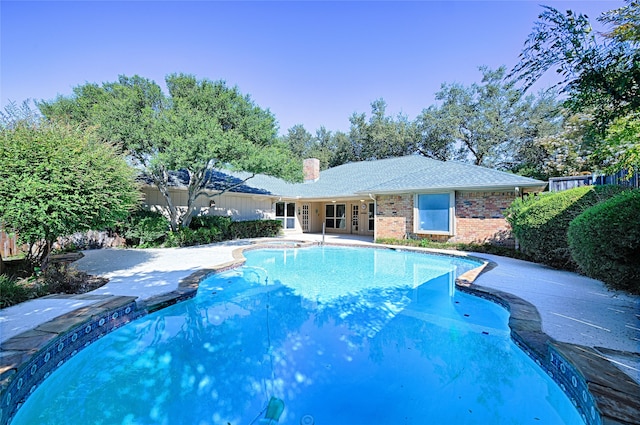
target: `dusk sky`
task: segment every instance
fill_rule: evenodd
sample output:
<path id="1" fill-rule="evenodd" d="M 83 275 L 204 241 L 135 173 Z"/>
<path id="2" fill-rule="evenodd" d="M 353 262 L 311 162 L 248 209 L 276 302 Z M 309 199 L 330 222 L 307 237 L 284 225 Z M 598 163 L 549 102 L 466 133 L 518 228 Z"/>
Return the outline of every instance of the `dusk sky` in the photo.
<path id="1" fill-rule="evenodd" d="M 588 14 L 593 24 L 601 12 L 624 6 L 624 1 L 533 1 L 307 2 L 125 1 L 98 2 L 88 1 L 56 2 L 4 1 L 0 3 L 0 100 L 3 108 L 11 101 L 54 99 L 58 94 L 69 95 L 78 84 L 116 81 L 119 75 L 138 75 L 154 80 L 164 88 L 164 76 L 173 73 L 185 73 L 212 80 L 223 80 L 248 95 L 261 107 L 270 109 L 278 121 L 281 135 L 294 124 L 302 124 L 312 133 L 322 125 L 332 131 L 349 129 L 349 118 L 354 112 L 370 114 L 370 102 L 382 97 L 388 104 L 387 114 L 404 113 L 411 121 L 425 108 L 435 103 L 435 94 L 445 82 L 469 85 L 480 80 L 479 66 L 512 68 L 544 4 L 563 10 L 569 9 Z M 555 81 L 551 75 L 536 88 L 543 88 Z"/>

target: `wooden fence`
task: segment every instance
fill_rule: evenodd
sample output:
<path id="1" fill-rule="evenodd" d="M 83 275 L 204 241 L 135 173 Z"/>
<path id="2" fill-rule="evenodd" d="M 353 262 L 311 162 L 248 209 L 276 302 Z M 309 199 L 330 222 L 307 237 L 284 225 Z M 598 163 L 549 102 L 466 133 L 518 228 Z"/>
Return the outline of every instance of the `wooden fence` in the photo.
<path id="1" fill-rule="evenodd" d="M 0 254 L 2 258 L 6 258 L 14 256 L 21 252 L 21 246 L 17 242 L 15 235 L 11 235 L 4 232 L 4 228 L 0 226 Z"/>
<path id="2" fill-rule="evenodd" d="M 574 176 L 550 178 L 549 181 L 549 191 L 553 192 L 566 190 L 587 185 L 602 185 L 609 184 L 620 185 L 632 188 L 640 188 L 640 173 L 637 172 L 630 174 L 623 170 L 613 175 L 605 175 L 589 174 Z"/>

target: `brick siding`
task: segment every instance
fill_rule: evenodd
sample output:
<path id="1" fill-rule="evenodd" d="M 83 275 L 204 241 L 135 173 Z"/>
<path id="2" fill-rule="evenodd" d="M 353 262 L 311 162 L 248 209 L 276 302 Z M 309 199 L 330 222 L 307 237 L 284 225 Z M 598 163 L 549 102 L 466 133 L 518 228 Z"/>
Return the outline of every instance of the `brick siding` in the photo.
<path id="1" fill-rule="evenodd" d="M 455 236 L 441 235 L 413 234 L 413 194 L 389 195 L 382 195 L 377 197 L 376 231 L 376 238 L 399 238 L 412 237 L 427 238 L 440 242 L 488 242 L 500 245 L 513 245 L 514 241 L 508 224 L 503 214 L 505 210 L 515 198 L 515 193 L 511 191 L 504 192 L 457 192 L 455 198 L 456 223 L 455 224 Z"/>
<path id="2" fill-rule="evenodd" d="M 382 195 L 377 197 L 377 206 L 375 228 L 376 238 L 389 238 L 404 239 L 411 230 L 413 226 L 413 194 L 402 194 L 400 195 Z"/>
<path id="3" fill-rule="evenodd" d="M 516 195 L 511 191 L 505 192 L 484 192 L 456 193 L 456 235 L 449 240 L 453 242 L 489 242 L 493 244 L 513 246 L 514 242 L 509 225 L 504 216 L 504 212 L 514 200 Z"/>

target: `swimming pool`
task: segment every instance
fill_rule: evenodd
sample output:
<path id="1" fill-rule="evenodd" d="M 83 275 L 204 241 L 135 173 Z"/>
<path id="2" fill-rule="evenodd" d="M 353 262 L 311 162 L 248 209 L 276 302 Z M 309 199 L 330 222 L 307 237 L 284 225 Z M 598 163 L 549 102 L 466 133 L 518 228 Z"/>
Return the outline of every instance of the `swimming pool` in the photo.
<path id="1" fill-rule="evenodd" d="M 204 279 L 195 298 L 147 316 L 109 334 L 74 356 L 41 384 L 17 413 L 12 424 L 102 423 L 107 424 L 235 424 L 268 423 L 266 416 L 279 416 L 279 423 L 297 424 L 498 423 L 583 423 L 574 407 L 559 387 L 510 341 L 506 311 L 499 306 L 455 290 L 454 277 L 478 265 L 474 261 L 384 249 L 317 247 L 246 251 L 246 266 Z M 272 408 L 285 406 L 280 415 Z"/>

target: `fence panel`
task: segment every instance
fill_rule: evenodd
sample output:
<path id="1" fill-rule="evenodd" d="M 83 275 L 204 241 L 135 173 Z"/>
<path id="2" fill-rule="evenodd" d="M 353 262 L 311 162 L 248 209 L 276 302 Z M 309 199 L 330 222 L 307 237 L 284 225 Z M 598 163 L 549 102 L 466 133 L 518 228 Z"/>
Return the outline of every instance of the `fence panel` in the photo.
<path id="1" fill-rule="evenodd" d="M 640 188 L 640 173 L 636 172 L 630 175 L 625 169 L 613 175 L 599 175 L 595 174 L 549 178 L 549 191 L 553 192 L 566 190 L 581 186 L 592 185 L 619 185 L 631 188 Z"/>
<path id="2" fill-rule="evenodd" d="M 14 256 L 21 252 L 20 247 L 17 242 L 15 235 L 10 235 L 6 233 L 2 227 L 0 227 L 0 254 L 2 258 L 6 258 Z"/>

